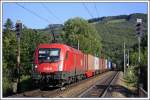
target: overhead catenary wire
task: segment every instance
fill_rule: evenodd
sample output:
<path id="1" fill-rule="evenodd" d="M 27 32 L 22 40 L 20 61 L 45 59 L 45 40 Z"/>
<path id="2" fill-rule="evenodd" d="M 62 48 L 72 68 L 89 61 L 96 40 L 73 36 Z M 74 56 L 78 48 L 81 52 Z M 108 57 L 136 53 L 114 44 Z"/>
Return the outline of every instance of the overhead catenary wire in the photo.
<path id="1" fill-rule="evenodd" d="M 52 22 L 45 18 L 39 15 L 33 11 L 29 9 L 18 3 L 16 3 L 18 6 L 24 9 L 32 14 L 42 20 L 46 22 L 47 23 L 52 23 Z"/>
<path id="2" fill-rule="evenodd" d="M 94 4 L 95 9 L 98 19 L 99 17 L 99 15 L 97 7 L 95 3 Z"/>
<path id="3" fill-rule="evenodd" d="M 85 4 L 86 3 L 82 3 L 85 9 L 88 13 L 90 16 L 90 17 L 94 18 L 92 14 L 88 8 Z"/>
<path id="4" fill-rule="evenodd" d="M 41 3 L 41 4 L 43 7 L 48 13 L 48 14 L 53 16 L 54 18 L 55 16 L 55 20 L 56 19 L 61 23 L 62 22 L 60 18 L 55 15 L 44 3 Z M 56 39 L 54 33 L 54 28 L 52 24 L 49 28 L 51 28 L 52 35 L 54 39 L 53 42 L 56 42 Z"/>
<path id="5" fill-rule="evenodd" d="M 49 14 L 50 15 L 51 15 L 60 22 L 62 22 L 60 18 L 55 15 L 52 11 L 53 10 L 51 10 L 43 3 L 41 4 L 44 8 Z"/>
<path id="6" fill-rule="evenodd" d="M 29 12 L 35 16 L 49 24 L 49 23 L 53 23 L 52 22 L 45 18 L 41 16 L 29 9 L 23 6 L 18 3 L 16 3 L 17 5 Z M 52 29 L 50 30 L 53 36 L 54 40 L 55 41 L 56 41 L 55 38 L 53 30 Z"/>

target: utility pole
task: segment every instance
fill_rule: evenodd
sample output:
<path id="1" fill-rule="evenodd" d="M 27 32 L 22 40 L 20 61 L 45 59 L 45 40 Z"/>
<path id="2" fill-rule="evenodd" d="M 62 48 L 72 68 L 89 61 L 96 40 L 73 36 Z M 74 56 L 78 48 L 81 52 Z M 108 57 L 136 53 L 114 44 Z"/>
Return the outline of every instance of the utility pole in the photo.
<path id="1" fill-rule="evenodd" d="M 128 50 L 128 68 L 129 66 L 129 48 Z"/>
<path id="2" fill-rule="evenodd" d="M 138 49 L 139 53 L 138 62 L 140 65 L 141 56 L 140 58 L 141 48 L 140 46 L 141 42 L 141 36 L 138 36 Z"/>
<path id="3" fill-rule="evenodd" d="M 142 19 L 139 19 L 137 18 L 136 30 L 138 38 L 138 50 L 139 52 L 138 63 L 140 63 L 140 58 L 141 60 L 140 55 L 141 52 L 140 47 L 141 49 L 140 45 L 141 41 L 142 29 Z"/>
<path id="4" fill-rule="evenodd" d="M 17 86 L 16 89 L 17 87 L 17 92 L 20 92 L 20 39 L 22 31 L 22 24 L 20 20 L 17 20 L 16 25 L 16 30 L 17 44 Z"/>
<path id="5" fill-rule="evenodd" d="M 126 72 L 126 58 L 125 55 L 126 57 L 125 53 L 125 49 L 126 51 L 125 46 L 125 41 L 124 44 L 124 76 Z"/>

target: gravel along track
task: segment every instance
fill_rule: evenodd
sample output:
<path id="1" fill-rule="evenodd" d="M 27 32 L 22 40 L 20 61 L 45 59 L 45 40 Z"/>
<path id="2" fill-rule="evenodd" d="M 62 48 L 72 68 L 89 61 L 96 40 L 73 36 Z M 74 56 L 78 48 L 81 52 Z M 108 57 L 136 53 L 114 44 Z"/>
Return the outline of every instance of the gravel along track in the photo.
<path id="1" fill-rule="evenodd" d="M 102 83 L 100 84 L 110 83 L 106 81 L 111 80 L 108 78 L 112 78 L 112 76 L 113 76 L 118 72 L 113 71 L 109 71 L 109 72 L 104 73 L 90 78 L 85 80 L 80 81 L 76 83 L 70 84 L 72 85 L 67 85 L 66 87 L 60 88 L 54 88 L 48 89 L 44 91 L 42 91 L 39 89 L 33 90 L 11 96 L 9 97 L 14 98 L 19 97 L 19 98 L 23 97 L 24 98 L 32 97 L 36 98 L 40 97 L 39 98 L 43 97 L 48 98 L 66 98 L 81 97 L 86 97 L 85 95 L 81 96 L 81 94 L 85 91 L 86 91 L 90 88 L 98 88 L 102 87 L 98 84 Z M 94 92 L 89 94 L 95 95 L 96 95 L 96 93 L 94 94 Z M 96 83 L 97 85 L 95 86 L 94 84 Z"/>
<path id="2" fill-rule="evenodd" d="M 109 91 L 110 85 L 111 83 L 112 85 L 112 83 L 116 78 L 119 72 L 112 72 L 112 73 L 107 75 L 101 79 L 100 79 L 94 84 L 93 85 L 93 86 L 88 89 L 78 96 L 78 97 L 83 98 L 96 98 L 105 97 L 107 93 L 108 89 Z"/>
<path id="3" fill-rule="evenodd" d="M 93 86 L 93 84 L 94 84 L 98 81 L 102 79 L 107 76 L 112 75 L 112 73 L 115 73 L 111 71 L 100 75 L 99 75 L 87 80 L 80 83 L 75 86 L 70 87 L 66 89 L 63 91 L 59 92 L 59 94 L 56 94 L 58 95 L 54 97 L 60 97 L 69 98 L 67 97 L 71 98 L 74 98 L 79 97 L 80 93 L 81 94 L 89 88 Z"/>

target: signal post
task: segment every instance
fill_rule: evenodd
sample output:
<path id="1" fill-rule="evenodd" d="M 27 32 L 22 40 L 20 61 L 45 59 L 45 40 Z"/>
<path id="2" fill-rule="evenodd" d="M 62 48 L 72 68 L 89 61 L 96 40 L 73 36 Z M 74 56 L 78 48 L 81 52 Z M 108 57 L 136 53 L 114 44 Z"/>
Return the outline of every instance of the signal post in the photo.
<path id="1" fill-rule="evenodd" d="M 17 92 L 20 92 L 20 39 L 22 31 L 22 24 L 20 20 L 17 20 L 16 25 L 16 30 L 17 44 L 17 84 L 16 88 Z"/>
<path id="2" fill-rule="evenodd" d="M 142 19 L 137 18 L 136 31 L 136 33 L 138 37 L 138 54 L 139 52 L 138 59 L 138 78 L 137 91 L 139 96 L 140 81 L 140 77 L 141 71 L 140 72 L 141 62 L 141 55 L 140 57 L 141 51 L 141 45 L 140 47 L 141 42 L 142 30 Z"/>

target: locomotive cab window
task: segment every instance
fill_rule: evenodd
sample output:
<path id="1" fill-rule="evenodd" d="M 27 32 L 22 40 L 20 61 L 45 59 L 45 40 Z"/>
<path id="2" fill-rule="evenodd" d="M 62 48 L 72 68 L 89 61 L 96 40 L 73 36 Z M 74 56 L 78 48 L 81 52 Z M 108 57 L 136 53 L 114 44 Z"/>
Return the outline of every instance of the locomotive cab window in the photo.
<path id="1" fill-rule="evenodd" d="M 50 62 L 54 62 L 59 61 L 60 57 L 60 49 L 54 48 L 43 48 L 39 49 L 39 53 L 38 51 L 39 56 L 38 57 L 39 63 Z"/>

